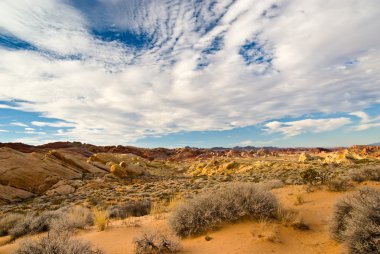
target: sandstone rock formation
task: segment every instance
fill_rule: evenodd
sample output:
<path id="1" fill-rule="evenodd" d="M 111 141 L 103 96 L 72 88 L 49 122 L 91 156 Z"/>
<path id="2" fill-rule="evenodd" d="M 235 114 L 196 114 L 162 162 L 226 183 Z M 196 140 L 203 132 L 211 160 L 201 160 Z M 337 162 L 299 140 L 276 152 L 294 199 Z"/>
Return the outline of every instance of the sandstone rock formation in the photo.
<path id="1" fill-rule="evenodd" d="M 24 153 L 5 147 L 0 148 L 0 187 L 5 191 L 0 191 L 0 199 L 5 200 L 13 200 L 19 198 L 25 198 L 35 194 L 42 194 L 49 189 L 55 184 L 61 180 L 68 179 L 81 179 L 84 173 L 94 173 L 99 172 L 99 170 L 76 159 L 79 155 L 65 155 L 58 152 L 57 151 L 45 154 L 36 152 L 30 153 Z M 16 194 L 15 199 L 8 195 L 8 193 L 13 190 Z"/>

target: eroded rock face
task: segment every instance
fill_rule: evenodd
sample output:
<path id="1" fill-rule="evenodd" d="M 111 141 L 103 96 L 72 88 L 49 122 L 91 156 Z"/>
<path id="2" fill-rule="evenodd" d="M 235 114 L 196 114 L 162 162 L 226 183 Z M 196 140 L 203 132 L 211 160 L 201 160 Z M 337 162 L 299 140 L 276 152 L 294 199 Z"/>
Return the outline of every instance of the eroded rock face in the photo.
<path id="1" fill-rule="evenodd" d="M 65 184 L 53 189 L 46 192 L 47 197 L 48 196 L 52 196 L 56 194 L 61 195 L 65 195 L 69 194 L 74 193 L 76 189 L 72 186 Z"/>
<path id="2" fill-rule="evenodd" d="M 79 164 L 72 163 L 70 158 L 56 152 L 55 156 L 43 153 L 24 153 L 8 148 L 4 147 L 0 149 L 0 186 L 4 191 L 0 191 L 0 199 L 11 200 L 19 198 L 26 198 L 34 194 L 42 194 L 54 185 L 61 180 L 80 179 L 82 178 L 84 172 L 90 172 L 89 166 L 79 166 Z M 11 189 L 14 190 L 17 195 L 13 198 L 7 194 Z M 62 192 L 67 192 L 69 188 L 65 187 L 66 188 L 61 188 Z"/>
<path id="3" fill-rule="evenodd" d="M 13 201 L 18 201 L 32 197 L 34 194 L 30 192 L 20 189 L 9 186 L 0 185 L 0 204 L 2 203 L 1 201 L 2 199 L 4 204 L 5 203 Z"/>

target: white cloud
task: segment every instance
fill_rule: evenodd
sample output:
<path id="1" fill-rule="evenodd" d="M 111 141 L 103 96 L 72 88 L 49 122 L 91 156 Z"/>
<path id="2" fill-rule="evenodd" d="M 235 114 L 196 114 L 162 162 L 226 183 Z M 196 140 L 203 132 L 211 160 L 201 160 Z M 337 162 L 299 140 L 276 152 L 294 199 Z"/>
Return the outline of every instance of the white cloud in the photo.
<path id="1" fill-rule="evenodd" d="M 20 122 L 12 122 L 9 124 L 13 126 L 23 127 L 27 127 L 29 126 L 25 124 Z"/>
<path id="2" fill-rule="evenodd" d="M 31 124 L 35 126 L 42 127 L 53 127 L 57 128 L 66 127 L 73 127 L 74 125 L 75 124 L 64 122 L 44 122 L 36 121 L 32 121 Z"/>
<path id="3" fill-rule="evenodd" d="M 365 112 L 361 111 L 356 111 L 349 114 L 360 118 L 360 122 L 358 126 L 357 125 L 356 130 L 361 131 L 363 131 L 371 128 L 380 127 L 380 116 L 374 117 L 373 118 L 369 116 Z"/>
<path id="4" fill-rule="evenodd" d="M 66 121 L 55 124 L 34 126 L 74 127 L 59 134 L 68 139 L 96 143 L 127 143 L 141 137 L 183 131 L 222 130 L 251 125 L 288 116 L 296 116 L 320 112 L 326 113 L 359 111 L 380 101 L 380 37 L 378 33 L 380 26 L 378 11 L 380 2 L 373 1 L 338 0 L 331 2 L 319 0 L 305 1 L 245 1 L 220 1 L 211 8 L 207 0 L 198 4 L 193 1 L 175 1 L 168 5 L 165 1 L 103 1 L 102 10 L 109 24 L 152 38 L 151 46 L 139 50 L 117 42 L 104 42 L 93 36 L 90 31 L 96 25 L 80 11 L 60 0 L 18 1 L 5 0 L 0 2 L 0 30 L 13 35 L 38 47 L 41 51 L 10 50 L 0 47 L 0 100 L 17 99 L 28 102 L 17 103 L 22 110 L 41 113 L 45 116 Z M 270 63 L 254 63 L 247 66 L 239 52 L 245 42 L 256 40 L 263 55 L 272 59 Z M 212 54 L 203 53 L 217 37 L 222 37 L 222 46 Z M 202 56 L 209 65 L 199 69 L 198 61 Z M 299 133 L 291 126 L 286 126 L 289 134 Z M 307 129 L 317 131 L 324 128 L 301 127 L 301 132 Z M 349 60 L 355 60 L 355 64 L 347 66 Z M 211 23 L 217 24 L 206 32 Z M 313 122 L 326 127 L 326 123 Z M 76 54 L 80 58 L 69 58 Z M 277 129 L 285 127 L 281 124 Z M 275 4 L 279 7 L 271 8 Z"/>
<path id="5" fill-rule="evenodd" d="M 281 122 L 275 121 L 265 124 L 266 128 L 265 130 L 270 133 L 281 133 L 286 136 L 290 137 L 299 135 L 305 133 L 317 133 L 329 131 L 337 129 L 343 126 L 351 123 L 351 119 L 342 117 L 341 118 L 321 119 L 308 119 L 286 122 Z"/>
<path id="6" fill-rule="evenodd" d="M 250 146 L 254 144 L 255 143 L 251 140 L 243 140 L 245 141 L 241 141 L 239 145 L 246 146 Z"/>
<path id="7" fill-rule="evenodd" d="M 8 105 L 0 104 L 0 109 L 11 109 L 12 107 Z"/>
<path id="8" fill-rule="evenodd" d="M 0 129 L 0 132 L 10 132 L 8 130 L 4 130 Z"/>

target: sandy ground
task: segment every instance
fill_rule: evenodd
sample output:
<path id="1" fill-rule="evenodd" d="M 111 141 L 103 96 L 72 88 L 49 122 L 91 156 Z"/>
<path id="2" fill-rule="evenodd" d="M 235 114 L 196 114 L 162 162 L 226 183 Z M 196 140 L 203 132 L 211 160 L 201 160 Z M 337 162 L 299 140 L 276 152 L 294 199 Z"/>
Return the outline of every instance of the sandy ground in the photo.
<path id="1" fill-rule="evenodd" d="M 329 238 L 328 225 L 334 202 L 345 193 L 330 192 L 323 190 L 317 190 L 313 192 L 307 193 L 304 186 L 287 186 L 283 188 L 272 190 L 283 206 L 297 211 L 305 223 L 310 226 L 310 230 L 306 231 L 297 230 L 279 223 L 259 222 L 242 222 L 223 226 L 218 230 L 207 234 L 213 239 L 207 242 L 204 235 L 194 238 L 181 239 L 183 249 L 180 253 L 195 254 L 208 254 L 212 253 L 229 254 L 241 254 L 256 253 L 265 254 L 269 253 L 294 254 L 322 253 L 337 254 L 344 253 L 344 248 Z M 121 221 L 114 221 L 104 232 L 97 232 L 95 229 L 79 232 L 78 237 L 91 242 L 109 254 L 118 254 L 133 253 L 133 239 L 143 232 L 159 229 L 164 232 L 169 231 L 167 224 L 167 214 L 158 219 L 151 216 L 127 219 L 127 225 Z M 0 247 L 0 254 L 7 254 L 16 249 L 18 244 L 23 239 L 19 239 L 14 243 L 4 245 Z M 302 195 L 304 203 L 296 205 L 296 197 Z M 370 183 L 370 185 L 380 188 L 380 183 Z M 0 245 L 8 239 L 2 237 L 0 241 Z M 139 224 L 138 228 L 129 224 Z"/>

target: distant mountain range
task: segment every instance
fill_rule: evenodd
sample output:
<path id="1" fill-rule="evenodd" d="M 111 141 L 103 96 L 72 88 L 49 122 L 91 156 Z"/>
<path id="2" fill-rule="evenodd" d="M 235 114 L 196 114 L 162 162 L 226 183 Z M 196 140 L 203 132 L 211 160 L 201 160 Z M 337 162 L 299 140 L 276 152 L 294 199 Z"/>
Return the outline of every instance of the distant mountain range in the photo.
<path id="1" fill-rule="evenodd" d="M 378 143 L 369 144 L 372 146 L 380 146 L 380 142 L 376 142 Z"/>

